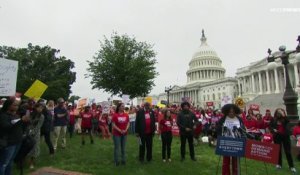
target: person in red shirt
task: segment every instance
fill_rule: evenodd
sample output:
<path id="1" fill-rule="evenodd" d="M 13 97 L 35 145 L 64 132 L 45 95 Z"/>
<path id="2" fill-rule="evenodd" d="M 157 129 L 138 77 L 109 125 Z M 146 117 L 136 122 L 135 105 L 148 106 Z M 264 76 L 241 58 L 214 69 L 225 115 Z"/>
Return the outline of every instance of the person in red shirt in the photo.
<path id="1" fill-rule="evenodd" d="M 110 135 L 108 125 L 108 115 L 109 114 L 105 113 L 104 114 L 103 113 L 99 119 L 99 127 L 101 131 L 103 139 L 109 139 L 110 137 Z"/>
<path id="2" fill-rule="evenodd" d="M 68 128 L 70 138 L 72 138 L 74 132 L 75 124 L 75 110 L 73 106 L 71 105 L 73 104 L 68 104 L 69 121 Z"/>
<path id="3" fill-rule="evenodd" d="M 296 173 L 296 168 L 295 170 L 294 164 L 291 153 L 291 147 L 290 132 L 288 126 L 289 121 L 286 114 L 285 110 L 281 108 L 279 108 L 275 110 L 274 114 L 274 118 L 271 120 L 270 125 L 270 129 L 273 134 L 274 138 L 274 143 L 280 145 L 280 151 L 278 152 L 279 156 L 279 158 L 278 163 L 276 167 L 277 169 L 281 169 L 282 167 L 282 156 L 281 151 L 282 153 L 282 146 L 286 155 L 286 159 L 288 163 L 290 170 L 294 173 Z"/>
<path id="4" fill-rule="evenodd" d="M 299 149 L 298 145 L 298 141 L 300 138 L 300 120 L 297 125 L 293 128 L 293 133 L 292 133 L 295 140 L 296 138 L 297 144 L 297 146 Z M 300 161 L 300 150 L 297 156 L 297 160 Z"/>
<path id="5" fill-rule="evenodd" d="M 97 107 L 96 103 L 94 103 L 93 102 L 91 111 L 93 116 L 92 121 L 92 131 L 94 134 L 98 134 L 99 133 L 98 130 L 99 129 L 98 126 L 99 126 L 98 122 L 101 115 L 101 114 Z"/>
<path id="6" fill-rule="evenodd" d="M 114 145 L 114 161 L 116 166 L 119 166 L 120 162 L 119 161 L 119 151 L 121 148 L 121 164 L 124 165 L 126 164 L 125 153 L 125 148 L 127 136 L 127 132 L 130 125 L 129 118 L 128 114 L 124 112 L 124 109 L 125 107 L 123 103 L 119 103 L 116 108 L 116 110 L 112 118 L 112 130 Z"/>
<path id="7" fill-rule="evenodd" d="M 154 113 L 150 107 L 150 103 L 146 102 L 143 109 L 142 107 L 137 113 L 136 119 L 135 132 L 139 140 L 140 145 L 139 150 L 139 160 L 142 164 L 144 162 L 145 152 L 145 147 L 147 150 L 147 154 L 146 158 L 149 163 L 152 159 L 152 151 L 153 139 L 155 132 L 155 118 Z"/>
<path id="8" fill-rule="evenodd" d="M 266 132 L 262 135 L 262 142 L 271 143 L 273 143 L 273 137 L 272 133 L 271 133 L 269 128 L 266 128 Z"/>
<path id="9" fill-rule="evenodd" d="M 163 115 L 164 115 L 162 120 L 160 120 L 159 125 L 161 133 L 162 143 L 162 156 L 163 162 L 166 162 L 166 151 L 167 153 L 167 157 L 169 162 L 171 162 L 171 152 L 172 134 L 172 128 L 173 122 L 171 118 L 171 112 L 168 108 L 167 110 L 165 110 Z"/>
<path id="10" fill-rule="evenodd" d="M 92 118 L 93 116 L 91 111 L 90 110 L 90 106 L 86 106 L 84 109 L 84 111 L 80 113 L 80 118 L 82 118 L 81 124 L 82 134 L 82 145 L 86 144 L 85 143 L 85 139 L 84 138 L 87 133 L 88 133 L 90 137 L 90 141 L 92 145 L 94 143 L 93 139 L 92 130 Z"/>
<path id="11" fill-rule="evenodd" d="M 272 119 L 271 113 L 269 109 L 267 109 L 264 117 L 263 118 L 264 124 L 265 122 L 266 127 L 269 127 L 270 122 Z"/>

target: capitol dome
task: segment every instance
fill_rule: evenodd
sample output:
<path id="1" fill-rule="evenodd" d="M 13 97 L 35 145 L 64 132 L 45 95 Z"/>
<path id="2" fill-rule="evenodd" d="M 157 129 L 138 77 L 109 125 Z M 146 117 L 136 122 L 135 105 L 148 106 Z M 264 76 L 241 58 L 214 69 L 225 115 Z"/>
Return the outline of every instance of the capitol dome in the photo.
<path id="1" fill-rule="evenodd" d="M 189 64 L 189 69 L 186 74 L 187 74 L 187 83 L 206 82 L 212 81 L 223 78 L 225 77 L 225 70 L 222 66 L 222 62 L 215 51 L 207 44 L 207 38 L 205 37 L 204 30 L 202 30 L 201 44 L 193 56 L 192 59 Z"/>

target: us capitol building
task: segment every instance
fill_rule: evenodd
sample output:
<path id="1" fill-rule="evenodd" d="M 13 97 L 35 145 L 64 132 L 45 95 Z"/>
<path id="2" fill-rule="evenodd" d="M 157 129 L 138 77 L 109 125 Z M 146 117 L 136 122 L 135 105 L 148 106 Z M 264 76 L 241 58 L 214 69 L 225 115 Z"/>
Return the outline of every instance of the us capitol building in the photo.
<path id="1" fill-rule="evenodd" d="M 277 66 L 271 69 L 267 67 L 268 62 L 266 57 L 250 64 L 250 65 L 238 69 L 236 73 L 236 77 L 225 77 L 226 70 L 222 65 L 222 61 L 214 50 L 208 45 L 206 37 L 203 30 L 202 31 L 201 44 L 194 54 L 189 64 L 189 68 L 186 73 L 187 77 L 187 84 L 183 86 L 174 85 L 169 95 L 170 104 L 180 104 L 184 98 L 194 104 L 194 106 L 207 107 L 207 104 L 212 102 L 214 104 L 214 108 L 221 108 L 222 103 L 222 99 L 226 98 L 232 101 L 239 96 L 243 98 L 248 104 L 254 103 L 267 108 L 273 109 L 279 107 L 284 107 L 282 98 L 285 86 L 285 80 L 284 69 L 280 59 L 276 62 Z M 289 59 L 290 63 L 289 67 L 290 79 L 293 87 L 298 91 L 299 79 L 299 64 L 294 55 L 292 54 Z M 161 94 L 151 96 L 156 101 L 167 100 L 167 94 L 162 92 Z M 138 105 L 142 103 L 144 98 L 140 96 L 137 100 Z M 275 51 L 275 55 L 279 53 Z"/>

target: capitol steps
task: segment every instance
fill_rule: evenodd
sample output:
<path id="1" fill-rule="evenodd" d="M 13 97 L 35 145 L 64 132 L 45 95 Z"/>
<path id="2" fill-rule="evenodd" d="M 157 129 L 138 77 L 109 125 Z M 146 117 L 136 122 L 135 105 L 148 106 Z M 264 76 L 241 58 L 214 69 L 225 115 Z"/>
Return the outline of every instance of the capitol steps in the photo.
<path id="1" fill-rule="evenodd" d="M 278 108 L 282 108 L 285 109 L 285 107 L 283 99 L 283 93 L 280 93 L 276 94 L 269 94 L 259 95 L 255 98 L 247 103 L 247 111 L 251 104 L 258 104 L 260 107 L 260 111 L 264 116 L 266 109 L 270 109 L 273 116 L 274 111 Z"/>

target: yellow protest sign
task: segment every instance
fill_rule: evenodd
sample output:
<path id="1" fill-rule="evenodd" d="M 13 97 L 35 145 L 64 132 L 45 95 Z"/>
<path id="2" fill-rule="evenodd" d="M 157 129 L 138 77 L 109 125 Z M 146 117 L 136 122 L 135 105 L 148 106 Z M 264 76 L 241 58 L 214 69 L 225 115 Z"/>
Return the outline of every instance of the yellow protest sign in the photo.
<path id="1" fill-rule="evenodd" d="M 151 103 L 149 104 L 152 105 L 152 97 L 146 97 L 145 100 L 145 102 Z"/>
<path id="2" fill-rule="evenodd" d="M 35 100 L 39 100 L 45 91 L 48 87 L 47 85 L 42 82 L 38 80 L 36 80 L 26 92 L 24 95 L 30 98 L 34 98 Z"/>

